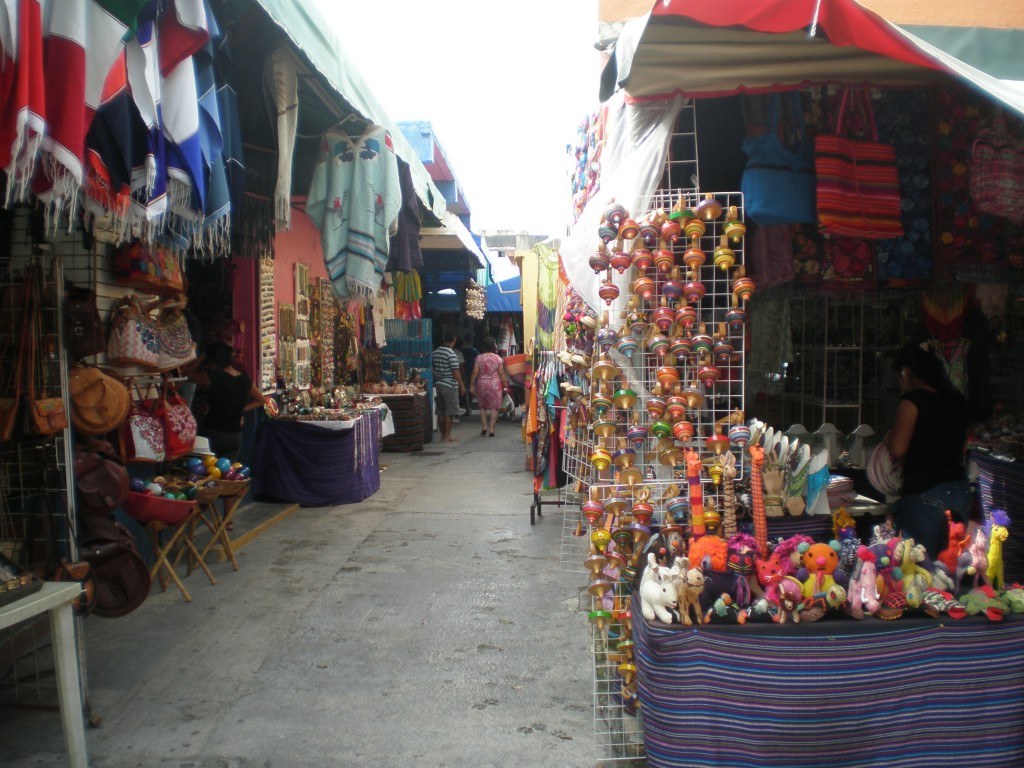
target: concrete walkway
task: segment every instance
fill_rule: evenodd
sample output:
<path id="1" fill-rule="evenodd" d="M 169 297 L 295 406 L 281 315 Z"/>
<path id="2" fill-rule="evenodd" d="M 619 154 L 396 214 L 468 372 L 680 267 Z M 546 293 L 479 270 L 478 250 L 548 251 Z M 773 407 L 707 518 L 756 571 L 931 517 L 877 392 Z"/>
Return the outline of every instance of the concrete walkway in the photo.
<path id="1" fill-rule="evenodd" d="M 94 768 L 405 767 L 469 768 L 557 766 L 568 768 L 603 765 L 595 744 L 590 630 L 579 608 L 586 575 L 563 572 L 560 563 L 563 512 L 549 506 L 533 528 L 529 523 L 531 484 L 518 424 L 498 423 L 496 438 L 481 437 L 475 414 L 455 426 L 456 444 L 431 443 L 419 454 L 382 454 L 382 489 L 361 504 L 296 511 L 247 545 L 239 555 L 240 570 L 214 562 L 215 587 L 199 572 L 186 579 L 194 601 L 187 604 L 174 587 L 153 594 L 139 610 L 121 619 L 87 618 L 84 623 L 91 713 L 102 725 L 86 730 L 91 764 Z M 65 766 L 58 714 L 9 708 L 0 714 L 0 763 L 7 768 Z M 255 504 L 238 519 L 238 535 L 281 508 Z"/>

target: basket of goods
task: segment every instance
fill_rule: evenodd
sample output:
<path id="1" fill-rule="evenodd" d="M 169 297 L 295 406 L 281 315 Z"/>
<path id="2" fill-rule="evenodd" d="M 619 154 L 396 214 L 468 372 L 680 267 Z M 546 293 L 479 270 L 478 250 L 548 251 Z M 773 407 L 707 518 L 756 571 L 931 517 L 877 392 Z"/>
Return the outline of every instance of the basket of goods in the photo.
<path id="1" fill-rule="evenodd" d="M 123 506 L 128 515 L 141 524 L 158 521 L 168 525 L 177 525 L 186 519 L 195 505 L 195 495 L 199 491 L 189 484 L 187 488 L 179 481 L 158 477 L 149 481 L 133 478 L 128 497 Z"/>
<path id="2" fill-rule="evenodd" d="M 248 488 L 250 469 L 239 462 L 232 463 L 228 458 L 219 458 L 212 454 L 199 457 L 191 457 L 184 462 L 184 469 L 188 474 L 190 481 L 199 487 L 199 502 L 206 503 L 213 497 L 225 497 L 238 495 Z"/>

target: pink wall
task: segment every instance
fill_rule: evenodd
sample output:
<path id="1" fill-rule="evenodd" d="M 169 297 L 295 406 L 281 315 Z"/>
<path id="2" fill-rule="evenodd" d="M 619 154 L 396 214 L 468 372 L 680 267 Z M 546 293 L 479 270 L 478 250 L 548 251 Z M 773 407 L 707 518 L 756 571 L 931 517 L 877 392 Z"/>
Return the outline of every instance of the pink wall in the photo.
<path id="1" fill-rule="evenodd" d="M 301 211 L 293 208 L 291 231 L 279 232 L 275 239 L 275 301 L 293 304 L 295 295 L 294 267 L 298 262 L 309 266 L 310 278 L 315 279 L 327 276 L 321 249 L 319 232 L 308 217 Z"/>

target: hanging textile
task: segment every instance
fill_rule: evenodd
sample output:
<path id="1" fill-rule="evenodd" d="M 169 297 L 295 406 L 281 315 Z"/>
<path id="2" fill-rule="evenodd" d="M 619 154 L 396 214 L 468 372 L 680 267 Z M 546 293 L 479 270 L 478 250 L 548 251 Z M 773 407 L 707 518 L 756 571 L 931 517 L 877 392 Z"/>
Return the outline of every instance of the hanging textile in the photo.
<path id="1" fill-rule="evenodd" d="M 46 108 L 44 81 L 41 8 L 38 0 L 4 0 L 6 13 L 1 14 L 5 28 L 1 31 L 4 57 L 2 76 L 4 103 L 0 107 L 0 161 L 8 179 L 4 197 L 4 205 L 27 201 L 45 126 Z"/>
<path id="2" fill-rule="evenodd" d="M 202 244 L 216 252 L 228 252 L 230 245 L 230 220 L 231 202 L 225 161 L 223 132 L 224 118 L 221 114 L 221 100 L 215 76 L 215 50 L 224 43 L 220 28 L 211 14 L 208 18 L 209 26 L 209 38 L 193 56 L 199 105 L 200 131 L 200 146 L 207 180 L 205 205 L 203 211 L 203 227 Z"/>
<path id="3" fill-rule="evenodd" d="M 336 129 L 325 133 L 307 199 L 306 211 L 321 233 L 321 243 L 327 270 L 338 297 L 354 296 L 367 301 L 378 290 L 386 263 L 390 237 L 394 233 L 401 201 L 396 158 L 390 133 L 382 126 L 370 125 L 357 140 Z"/>
<path id="4" fill-rule="evenodd" d="M 291 226 L 291 214 L 290 209 L 291 193 L 292 164 L 298 117 L 298 62 L 288 45 L 280 45 L 267 57 L 264 73 L 265 84 L 271 95 L 277 114 L 278 169 L 274 195 L 275 225 L 279 231 L 288 231 Z"/>
<path id="5" fill-rule="evenodd" d="M 558 276 L 559 262 L 557 253 L 541 242 L 532 247 L 538 258 L 538 303 L 537 342 L 539 349 L 548 350 L 553 349 L 554 331 L 560 316 L 556 316 L 560 282 Z"/>
<path id="6" fill-rule="evenodd" d="M 962 283 L 935 285 L 922 296 L 922 312 L 924 326 L 931 335 L 943 342 L 951 342 L 960 338 L 966 307 L 966 293 Z"/>
<path id="7" fill-rule="evenodd" d="M 419 320 L 422 316 L 420 301 L 422 297 L 422 290 L 420 276 L 416 270 L 412 270 L 407 274 L 399 272 L 394 274 L 395 284 L 395 318 L 403 320 Z"/>
<path id="8" fill-rule="evenodd" d="M 401 203 L 397 223 L 397 231 L 391 239 L 386 270 L 407 273 L 423 264 L 422 252 L 419 245 L 419 238 L 421 226 L 421 217 L 418 199 L 408 163 L 398 157 L 398 176 L 401 195 Z"/>

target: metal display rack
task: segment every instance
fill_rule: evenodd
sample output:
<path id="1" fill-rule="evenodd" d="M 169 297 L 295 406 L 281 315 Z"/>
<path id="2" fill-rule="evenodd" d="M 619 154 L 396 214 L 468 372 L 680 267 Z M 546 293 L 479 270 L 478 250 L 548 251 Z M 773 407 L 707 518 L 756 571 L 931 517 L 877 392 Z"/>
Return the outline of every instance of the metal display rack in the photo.
<path id="1" fill-rule="evenodd" d="M 608 218 L 601 234 L 608 266 L 601 294 L 608 306 L 598 317 L 589 364 L 589 387 L 570 392 L 568 408 L 575 417 L 565 445 L 564 465 L 581 493 L 579 514 L 564 516 L 562 569 L 589 573 L 584 598 L 593 632 L 595 739 L 605 761 L 642 760 L 644 752 L 628 607 L 630 587 L 643 562 L 652 533 L 671 525 L 688 537 L 702 524 L 710 531 L 723 532 L 722 512 L 729 483 L 746 475 L 744 447 L 751 436 L 745 418 L 746 301 L 756 288 L 743 269 L 744 234 L 741 192 L 700 193 L 694 188 L 653 193 L 634 214 L 635 228 L 627 239 L 620 224 Z M 637 262 L 636 251 L 647 248 L 650 260 Z M 677 235 L 662 226 L 671 219 L 679 225 Z M 590 263 L 600 274 L 602 259 L 598 255 Z M 697 498 L 703 500 L 703 522 L 697 513 Z M 667 538 L 660 545 L 671 551 Z"/>

